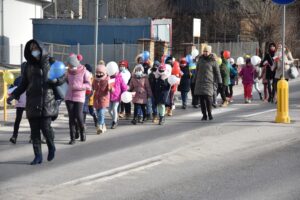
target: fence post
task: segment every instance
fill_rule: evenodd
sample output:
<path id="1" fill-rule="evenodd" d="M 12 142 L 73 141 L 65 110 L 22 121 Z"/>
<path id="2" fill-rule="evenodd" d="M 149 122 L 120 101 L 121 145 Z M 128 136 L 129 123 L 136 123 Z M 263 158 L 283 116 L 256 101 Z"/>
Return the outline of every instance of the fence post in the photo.
<path id="1" fill-rule="evenodd" d="M 53 45 L 53 44 L 54 43 L 50 44 L 50 54 L 52 58 L 54 53 L 53 50 L 54 52 L 53 48 L 54 50 Z"/>
<path id="2" fill-rule="evenodd" d="M 104 60 L 103 55 L 103 43 L 101 43 L 101 60 Z"/>
<path id="3" fill-rule="evenodd" d="M 124 61 L 125 57 L 125 43 L 122 43 L 122 58 Z"/>
<path id="4" fill-rule="evenodd" d="M 80 43 L 77 43 L 77 54 L 80 54 Z"/>
<path id="5" fill-rule="evenodd" d="M 3 98 L 4 96 L 3 101 L 3 108 L 4 120 L 6 123 L 7 119 L 7 101 L 6 103 L 7 99 L 7 85 L 6 81 L 3 81 Z M 3 72 L 3 76 L 5 74 L 6 70 L 4 70 Z"/>
<path id="6" fill-rule="evenodd" d="M 217 42 L 217 54 L 219 54 L 220 50 L 219 51 L 220 47 L 220 43 L 218 42 Z"/>
<path id="7" fill-rule="evenodd" d="M 22 65 L 23 62 L 23 44 L 21 44 L 20 47 L 20 59 Z"/>

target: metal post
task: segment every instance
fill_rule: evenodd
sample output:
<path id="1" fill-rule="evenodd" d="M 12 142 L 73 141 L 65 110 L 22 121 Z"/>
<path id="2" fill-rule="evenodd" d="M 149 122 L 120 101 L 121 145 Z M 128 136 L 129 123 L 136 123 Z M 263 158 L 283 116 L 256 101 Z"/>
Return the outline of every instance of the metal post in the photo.
<path id="1" fill-rule="evenodd" d="M 80 54 L 80 43 L 77 43 L 77 54 Z"/>
<path id="2" fill-rule="evenodd" d="M 104 60 L 103 54 L 104 55 L 103 49 L 105 48 L 103 48 L 104 44 L 102 42 L 101 45 L 101 60 Z"/>
<path id="3" fill-rule="evenodd" d="M 57 0 L 54 0 L 54 12 L 55 18 L 56 20 L 58 16 L 57 15 Z"/>
<path id="4" fill-rule="evenodd" d="M 20 59 L 22 65 L 23 62 L 23 44 L 21 44 L 20 47 Z"/>
<path id="5" fill-rule="evenodd" d="M 282 64 L 283 76 L 283 80 L 285 77 L 284 71 L 285 65 L 285 58 L 284 54 L 285 44 L 285 25 L 286 9 L 286 5 L 283 5 L 283 23 L 282 27 L 283 25 L 282 30 Z"/>
<path id="6" fill-rule="evenodd" d="M 122 43 L 122 58 L 124 61 L 125 57 L 125 43 Z"/>
<path id="7" fill-rule="evenodd" d="M 96 1 L 96 6 L 95 4 L 96 9 L 95 14 L 95 39 L 94 37 L 95 43 L 95 54 L 94 67 L 98 66 L 97 65 L 97 61 L 98 47 L 98 14 L 99 4 L 98 0 L 94 0 Z"/>
<path id="8" fill-rule="evenodd" d="M 51 43 L 50 48 L 50 54 L 52 58 L 54 55 L 54 47 L 53 43 Z"/>
<path id="9" fill-rule="evenodd" d="M 7 101 L 6 103 L 7 99 L 7 92 L 8 94 L 7 90 L 7 86 L 8 88 L 6 81 L 4 81 L 3 88 L 3 97 L 4 95 L 3 102 L 3 106 L 4 120 L 6 123 L 7 119 Z M 6 71 L 5 69 L 3 72 L 3 76 L 6 72 Z"/>

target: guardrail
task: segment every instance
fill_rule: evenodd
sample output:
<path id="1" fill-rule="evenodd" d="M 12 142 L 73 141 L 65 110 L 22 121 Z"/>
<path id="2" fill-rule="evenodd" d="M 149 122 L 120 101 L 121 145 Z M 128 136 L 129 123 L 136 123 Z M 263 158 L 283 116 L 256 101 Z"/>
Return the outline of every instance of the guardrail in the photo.
<path id="1" fill-rule="evenodd" d="M 8 95 L 8 86 L 6 82 L 4 81 L 3 76 L 5 72 L 18 73 L 20 72 L 20 69 L 6 69 L 4 70 L 0 70 L 0 74 L 3 80 L 3 92 L 2 96 L 0 100 L 0 102 L 3 102 L 3 117 L 4 121 L 7 121 L 7 102 L 6 102 Z"/>

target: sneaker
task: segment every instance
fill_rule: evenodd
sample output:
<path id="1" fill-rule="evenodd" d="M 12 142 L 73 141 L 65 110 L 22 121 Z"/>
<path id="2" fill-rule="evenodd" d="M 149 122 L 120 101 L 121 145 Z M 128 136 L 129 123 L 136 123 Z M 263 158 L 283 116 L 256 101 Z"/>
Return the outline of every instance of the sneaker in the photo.
<path id="1" fill-rule="evenodd" d="M 136 123 L 138 122 L 134 119 L 130 122 L 134 125 L 138 124 Z"/>
<path id="2" fill-rule="evenodd" d="M 118 123 L 113 121 L 112 124 L 111 129 L 115 129 L 118 125 Z"/>
<path id="3" fill-rule="evenodd" d="M 102 126 L 102 131 L 104 134 L 107 130 L 106 125 L 104 123 Z"/>
<path id="4" fill-rule="evenodd" d="M 125 119 L 128 120 L 130 119 L 131 115 L 130 113 L 126 113 L 125 115 Z"/>
<path id="5" fill-rule="evenodd" d="M 125 117 L 123 116 L 125 116 L 123 112 L 122 112 L 120 113 L 119 114 L 119 118 L 121 118 L 121 119 Z"/>
<path id="6" fill-rule="evenodd" d="M 97 128 L 97 134 L 99 135 L 104 132 L 103 131 L 102 125 L 99 125 Z"/>
<path id="7" fill-rule="evenodd" d="M 226 99 L 221 106 L 222 107 L 227 107 L 228 105 L 228 101 Z"/>
<path id="8" fill-rule="evenodd" d="M 75 140 L 73 139 L 72 138 L 69 142 L 70 145 L 74 145 L 75 144 Z"/>
<path id="9" fill-rule="evenodd" d="M 137 122 L 139 123 L 143 123 L 143 120 L 141 116 L 139 116 Z"/>
<path id="10" fill-rule="evenodd" d="M 165 121 L 165 117 L 160 116 L 159 119 L 159 125 L 164 125 Z"/>
<path id="11" fill-rule="evenodd" d="M 158 117 L 157 116 L 153 116 L 153 118 L 152 122 L 154 123 L 158 123 L 159 121 Z"/>

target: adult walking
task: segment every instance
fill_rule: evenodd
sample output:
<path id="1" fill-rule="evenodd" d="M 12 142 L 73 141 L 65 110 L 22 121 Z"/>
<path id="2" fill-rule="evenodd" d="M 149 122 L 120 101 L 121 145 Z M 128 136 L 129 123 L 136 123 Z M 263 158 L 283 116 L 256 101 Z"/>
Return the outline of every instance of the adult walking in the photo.
<path id="1" fill-rule="evenodd" d="M 48 73 L 50 68 L 48 55 L 43 51 L 38 42 L 34 40 L 29 40 L 25 46 L 24 55 L 27 61 L 22 77 L 22 81 L 18 88 L 16 88 L 6 102 L 10 103 L 14 99 L 19 99 L 22 93 L 26 92 L 26 112 L 29 122 L 31 130 L 31 136 L 35 159 L 29 164 L 34 165 L 42 163 L 41 135 L 40 132 L 41 130 L 46 140 L 48 148 L 48 155 L 47 160 L 50 161 L 54 159 L 56 149 L 54 143 L 54 137 L 51 125 L 52 118 L 58 117 L 58 107 L 54 97 L 53 88 L 64 83 L 64 77 L 59 79 L 49 80 L 48 77 Z"/>
<path id="2" fill-rule="evenodd" d="M 207 116 L 211 121 L 213 119 L 212 112 L 211 114 L 212 106 L 212 98 L 214 90 L 214 81 L 216 80 L 219 85 L 222 84 L 222 80 L 218 65 L 217 64 L 212 54 L 211 53 L 212 49 L 211 46 L 206 46 L 203 50 L 203 55 L 199 57 L 199 59 L 197 65 L 197 69 L 195 77 L 195 89 L 194 91 L 195 95 L 199 95 L 200 99 L 201 110 L 203 115 L 202 120 L 207 120 Z"/>

